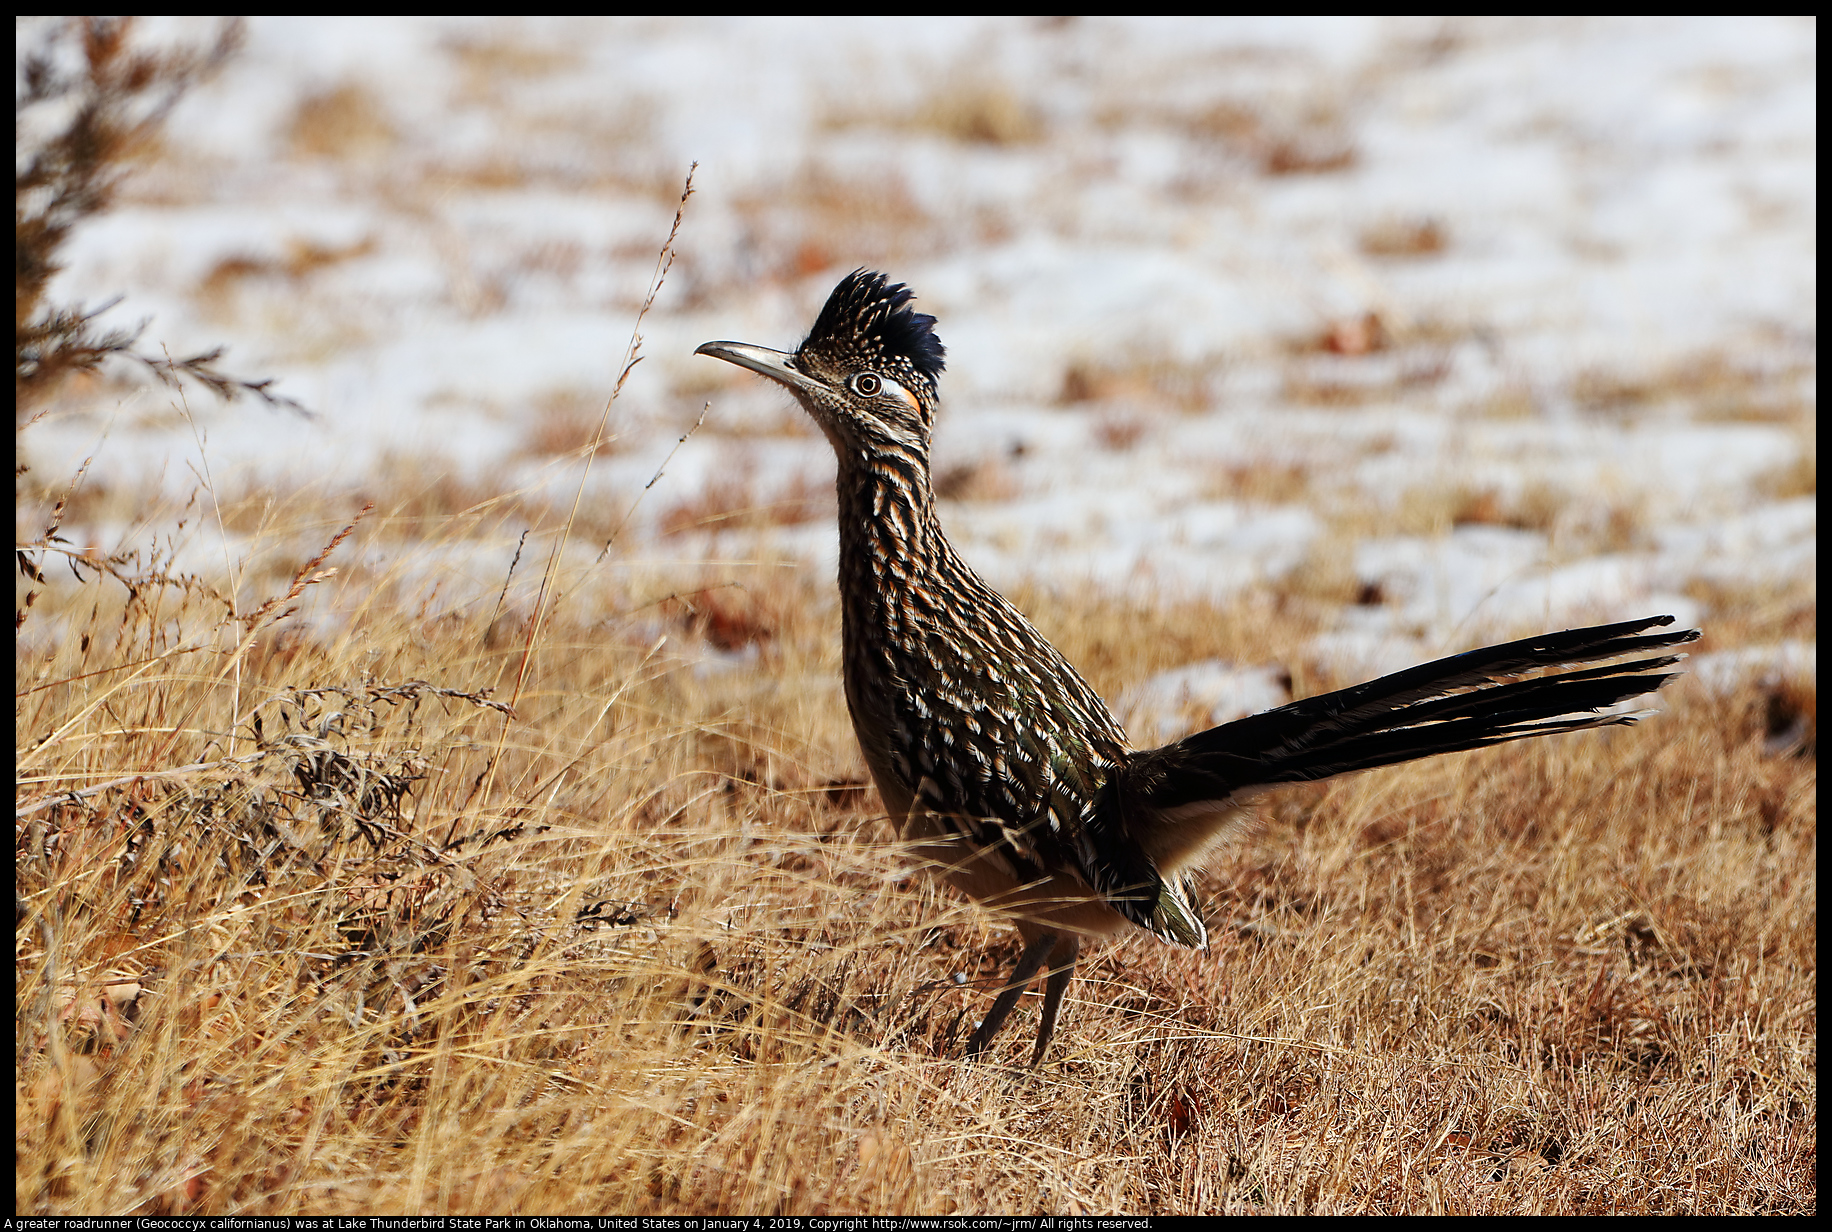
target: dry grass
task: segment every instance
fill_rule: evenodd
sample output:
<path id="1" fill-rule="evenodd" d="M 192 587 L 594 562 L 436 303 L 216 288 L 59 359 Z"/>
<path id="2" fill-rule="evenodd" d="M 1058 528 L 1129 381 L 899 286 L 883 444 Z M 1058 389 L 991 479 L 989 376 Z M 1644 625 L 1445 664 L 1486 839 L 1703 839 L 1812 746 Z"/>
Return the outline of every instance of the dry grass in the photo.
<path id="1" fill-rule="evenodd" d="M 795 168 L 765 190 L 734 193 L 733 208 L 759 235 L 759 251 L 784 254 L 766 272 L 787 281 L 825 274 L 849 261 L 880 265 L 904 265 L 945 250 L 955 238 L 921 202 L 900 167 L 878 167 L 868 174 L 838 170 L 812 159 Z"/>
<path id="2" fill-rule="evenodd" d="M 930 93 L 907 122 L 910 127 L 964 143 L 998 146 L 1025 145 L 1042 140 L 1046 128 L 1036 109 L 1015 93 L 1008 85 L 984 73 L 966 70 L 947 75 Z"/>
<path id="3" fill-rule="evenodd" d="M 881 821 L 843 714 L 831 583 L 782 570 L 731 571 L 733 586 L 655 602 L 670 580 L 578 570 L 534 644 L 516 600 L 433 605 L 405 579 L 434 570 L 476 527 L 441 534 L 380 509 L 326 557 L 332 526 L 281 498 L 250 522 L 247 573 L 268 587 L 229 610 L 223 579 L 180 575 L 168 558 L 40 564 L 18 651 L 16 1210 L 23 1212 L 833 1212 L 948 1211 L 1805 1212 L 1815 1208 L 1815 760 L 1763 752 L 1774 700 L 1758 692 L 1720 700 L 1683 681 L 1652 724 L 1447 759 L 1274 797 L 1260 833 L 1224 855 L 1206 885 L 1212 952 L 1186 953 L 1142 937 L 1095 953 L 1042 1070 L 1026 1072 L 1025 1013 L 988 1064 L 960 1065 L 960 1045 L 1016 940 L 993 918 L 913 875 Z M 1297 664 L 1312 624 L 1302 597 L 1262 592 L 1229 607 L 1134 607 L 1034 590 L 1014 596 L 1109 695 L 1149 672 L 1210 655 Z M 317 594 L 312 621 L 281 615 Z"/>
<path id="4" fill-rule="evenodd" d="M 1657 370 L 1632 375 L 1606 370 L 1581 371 L 1572 383 L 1571 398 L 1579 409 L 1592 414 L 1631 414 L 1650 407 L 1671 406 L 1683 407 L 1698 421 L 1770 423 L 1788 425 L 1815 423 L 1816 415 L 1809 387 L 1813 368 L 1810 356 L 1787 366 L 1754 364 L 1711 350 L 1682 357 Z"/>
<path id="5" fill-rule="evenodd" d="M 1046 137 L 1046 124 L 1037 107 L 1015 93 L 1007 77 L 988 64 L 967 60 L 925 75 L 933 84 L 913 106 L 898 106 L 879 102 L 863 103 L 852 95 L 832 97 L 823 105 L 820 126 L 832 132 L 874 128 L 925 134 L 960 143 L 993 146 L 1031 145 Z"/>
<path id="6" fill-rule="evenodd" d="M 832 580 L 761 567 L 645 572 L 595 549 L 622 529 L 627 504 L 581 509 L 548 621 L 532 620 L 540 571 L 565 508 L 545 489 L 389 457 L 364 490 L 227 493 L 170 509 L 131 489 L 19 479 L 16 669 L 16 1199 L 22 1214 L 1110 1212 L 1807 1213 L 1816 1208 L 1816 690 L 1798 682 L 1719 699 L 1684 681 L 1652 724 L 1451 758 L 1272 797 L 1259 832 L 1221 856 L 1203 890 L 1215 943 L 1201 955 L 1138 938 L 1090 956 L 1043 1068 L 1027 1072 L 1029 1006 L 985 1065 L 956 1059 L 1017 944 L 999 920 L 915 875 L 881 818 L 844 714 Z M 529 114 L 529 144 L 455 163 L 405 161 L 399 117 L 362 83 L 330 82 L 289 117 L 291 155 L 338 168 L 413 218 L 455 189 L 616 184 L 674 203 L 676 180 L 632 153 L 656 114 L 637 100 L 582 121 Z M 1156 671 L 1208 657 L 1289 665 L 1300 693 L 1349 682 L 1310 678 L 1303 648 L 1359 590 L 1346 553 L 1362 519 L 1290 580 L 1224 607 L 1138 605 L 1029 588 L 1014 597 L 1108 697 Z M 1000 212 L 938 217 L 896 171 L 810 159 L 732 202 L 755 251 L 783 256 L 746 277 L 797 280 L 856 263 L 908 264 L 1010 226 Z M 1352 99 L 1222 100 L 1192 116 L 1147 114 L 1129 97 L 1110 125 L 1171 121 L 1215 154 L 1213 176 L 1330 174 L 1358 163 Z M 1290 398 L 1303 405 L 1358 406 L 1438 381 L 1448 338 L 1370 313 L 1330 322 L 1292 344 Z M 1629 413 L 1675 401 L 1722 420 L 1810 424 L 1803 386 L 1710 359 L 1633 381 L 1588 373 L 1574 395 L 1584 411 Z M 1214 405 L 1214 365 L 1070 365 L 1059 400 L 1092 408 L 1103 448 L 1135 448 L 1160 417 Z M 1046 140 L 1051 119 L 969 64 L 911 108 L 829 119 L 999 148 Z M 292 312 L 320 274 L 372 255 L 368 241 L 225 257 L 194 290 L 206 313 Z M 662 510 L 665 542 L 830 517 L 832 494 L 743 475 Z M 1716 647 L 1816 636 L 1812 581 L 1766 593 L 1699 587 Z M 512 83 L 565 70 L 576 50 L 492 40 L 450 43 L 466 106 L 506 106 Z M 1431 530 L 1470 521 L 1557 527 L 1549 497 L 1461 489 L 1409 499 L 1400 514 Z M 523 461 L 603 454 L 598 394 L 560 389 L 533 407 Z M 577 268 L 577 246 L 540 244 L 499 270 L 462 270 L 453 295 L 477 316 L 502 308 L 515 278 Z M 1393 219 L 1360 233 L 1362 251 L 1387 261 L 1433 257 L 1456 238 L 1435 219 Z M 1219 475 L 1218 495 L 1282 504 L 1331 489 L 1288 463 Z M 1008 466 L 958 468 L 941 486 L 958 499 L 1000 500 L 1017 490 Z M 278 331 L 307 352 L 345 345 L 361 324 L 306 316 Z M 1771 496 L 1815 491 L 1810 460 L 1763 478 Z M 129 551 L 50 530 L 130 525 Z M 811 431 L 790 407 L 743 429 L 754 436 Z M 1525 386 L 1497 394 L 1490 415 L 1532 413 Z M 509 578 L 474 574 L 514 544 Z M 1806 741 L 1772 747 L 1804 715 Z"/>
<path id="7" fill-rule="evenodd" d="M 1358 238 L 1358 247 L 1369 256 L 1393 259 L 1429 257 L 1442 254 L 1449 247 L 1450 237 L 1447 225 L 1437 217 L 1419 217 L 1385 218 L 1364 228 Z"/>
<path id="8" fill-rule="evenodd" d="M 767 493 L 761 491 L 754 467 L 734 464 L 727 473 L 709 483 L 697 496 L 670 506 L 659 519 L 659 530 L 666 536 L 716 530 L 756 530 L 771 526 L 795 525 L 834 515 L 835 500 L 831 486 L 799 474 Z"/>
<path id="9" fill-rule="evenodd" d="M 546 392 L 535 400 L 518 448 L 524 456 L 535 458 L 582 457 L 588 452 L 601 457 L 615 452 L 619 440 L 614 432 L 601 434 L 603 415 L 603 398 L 587 390 L 566 387 Z"/>
<path id="10" fill-rule="evenodd" d="M 1117 403 L 1167 408 L 1190 414 L 1213 408 L 1217 363 L 1191 363 L 1157 357 L 1114 363 L 1090 360 L 1073 361 L 1065 368 L 1057 400 L 1060 405 L 1071 406 L 1089 403 Z"/>
<path id="11" fill-rule="evenodd" d="M 357 158 L 372 159 L 385 155 L 397 145 L 400 136 L 382 101 L 362 83 L 347 82 L 303 99 L 296 109 L 289 128 L 290 145 L 297 156 L 339 159 Z"/>
<path id="12" fill-rule="evenodd" d="M 1342 101 L 1319 96 L 1278 102 L 1267 99 L 1223 99 L 1194 114 L 1176 114 L 1169 118 L 1194 138 L 1213 143 L 1243 159 L 1263 174 L 1272 176 L 1333 173 L 1355 167 L 1360 155 Z M 1120 108 L 1107 122 L 1116 123 L 1133 108 Z"/>

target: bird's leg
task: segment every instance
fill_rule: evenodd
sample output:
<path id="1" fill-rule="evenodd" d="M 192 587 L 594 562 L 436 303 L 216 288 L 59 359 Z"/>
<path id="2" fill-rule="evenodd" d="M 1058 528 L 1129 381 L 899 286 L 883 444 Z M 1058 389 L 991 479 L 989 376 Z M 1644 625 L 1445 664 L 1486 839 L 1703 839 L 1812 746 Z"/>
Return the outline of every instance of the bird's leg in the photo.
<path id="1" fill-rule="evenodd" d="M 997 1032 L 1023 992 L 1048 958 L 1051 950 L 1057 939 L 1053 933 L 1043 933 L 1028 942 L 1018 960 L 1006 985 L 968 1042 L 966 1055 L 970 1058 L 981 1052 Z"/>
<path id="2" fill-rule="evenodd" d="M 1079 953 L 1080 939 L 1072 934 L 1061 937 L 1052 953 L 1054 964 L 1048 972 L 1045 996 L 1038 1036 L 1032 1063 L 1033 1069 L 1041 1062 L 1050 1041 L 1064 994 L 1072 979 L 1073 969 Z"/>

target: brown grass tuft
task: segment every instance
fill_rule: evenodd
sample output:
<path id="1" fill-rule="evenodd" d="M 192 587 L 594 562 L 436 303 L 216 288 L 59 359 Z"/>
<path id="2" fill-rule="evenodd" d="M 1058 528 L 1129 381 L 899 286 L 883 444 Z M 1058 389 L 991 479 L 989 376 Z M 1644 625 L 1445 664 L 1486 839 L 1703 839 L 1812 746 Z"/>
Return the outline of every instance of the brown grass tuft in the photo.
<path id="1" fill-rule="evenodd" d="M 1284 504 L 1301 502 L 1313 493 L 1311 468 L 1302 462 L 1259 461 L 1221 465 L 1211 477 L 1204 494 L 1212 499 L 1250 501 L 1268 504 Z"/>
<path id="2" fill-rule="evenodd" d="M 1816 495 L 1816 450 L 1809 447 L 1804 449 L 1789 462 L 1758 476 L 1752 485 L 1756 493 L 1770 500 L 1779 501 Z"/>
<path id="3" fill-rule="evenodd" d="M 304 98 L 297 106 L 289 125 L 289 141 L 296 155 L 332 159 L 374 158 L 387 154 L 399 139 L 395 126 L 381 101 L 361 83 L 347 82 Z"/>
<path id="4" fill-rule="evenodd" d="M 1015 498 L 1022 491 L 1018 479 L 1003 459 L 994 457 L 963 462 L 946 467 L 934 476 L 933 484 L 936 495 L 945 500 L 997 502 Z"/>
<path id="5" fill-rule="evenodd" d="M 1371 256 L 1386 258 L 1415 258 L 1439 255 L 1449 247 L 1448 227 L 1439 219 L 1428 216 L 1386 219 L 1369 226 L 1360 233 L 1358 241 L 1361 251 Z"/>
<path id="6" fill-rule="evenodd" d="M 698 496 L 676 503 L 662 514 L 659 525 L 664 536 L 672 536 L 695 532 L 730 530 L 754 530 L 770 526 L 798 525 L 832 513 L 834 498 L 831 487 L 801 474 L 772 491 L 763 492 L 752 474 L 741 473 L 712 481 Z"/>
<path id="7" fill-rule="evenodd" d="M 1017 95 L 994 71 L 982 66 L 962 65 L 936 73 L 932 89 L 912 107 L 862 106 L 851 100 L 830 102 L 822 121 L 825 128 L 837 131 L 870 127 L 930 134 L 961 143 L 998 146 L 1033 144 L 1045 135 L 1043 119 L 1038 108 Z"/>
<path id="8" fill-rule="evenodd" d="M 1322 99 L 1276 103 L 1266 100 L 1223 99 L 1188 116 L 1177 117 L 1191 136 L 1216 142 L 1251 161 L 1262 174 L 1275 176 L 1328 173 L 1353 168 L 1360 156 L 1340 106 Z"/>
<path id="9" fill-rule="evenodd" d="M 930 214 L 910 188 L 902 169 L 892 164 L 867 173 L 840 171 L 812 162 L 791 171 L 765 191 L 737 197 L 733 206 L 746 222 L 760 230 L 760 250 L 787 254 L 777 273 L 785 279 L 798 280 L 818 275 L 825 282 L 835 267 L 849 268 L 858 263 L 903 264 L 937 250 L 946 238 L 937 219 Z"/>
<path id="10" fill-rule="evenodd" d="M 1115 363 L 1076 360 L 1065 368 L 1056 401 L 1066 406 L 1113 401 L 1165 406 L 1190 413 L 1211 408 L 1213 400 L 1214 365 L 1157 358 Z"/>
<path id="11" fill-rule="evenodd" d="M 617 437 L 613 434 L 600 435 L 603 419 L 603 397 L 588 391 L 568 388 L 550 391 L 535 400 L 530 424 L 521 442 L 520 449 L 527 456 L 537 458 L 581 456 L 589 452 L 601 457 L 616 451 Z"/>
<path id="12" fill-rule="evenodd" d="M 956 141 L 997 146 L 1007 146 L 1034 143 L 1043 137 L 1043 125 L 1037 111 L 1005 86 L 996 83 L 957 78 L 938 88 L 918 109 L 912 121 L 915 127 L 932 131 Z"/>
<path id="13" fill-rule="evenodd" d="M 1096 441 L 1105 449 L 1116 452 L 1127 452 L 1140 442 L 1151 426 L 1149 419 L 1135 412 L 1111 411 L 1104 414 L 1096 421 L 1093 434 Z"/>
<path id="14" fill-rule="evenodd" d="M 1713 350 L 1685 356 L 1647 372 L 1625 372 L 1596 368 L 1581 372 L 1572 382 L 1571 397 L 1580 409 L 1594 413 L 1631 413 L 1663 405 L 1683 406 L 1695 419 L 1706 421 L 1788 423 L 1813 422 L 1812 399 L 1800 377 L 1811 372 L 1811 359 L 1800 361 L 1798 372 L 1776 371 L 1759 363 L 1746 363 Z"/>
<path id="15" fill-rule="evenodd" d="M 214 266 L 202 281 L 198 291 L 207 298 L 222 295 L 243 279 L 263 277 L 277 277 L 292 281 L 298 281 L 322 269 L 367 256 L 376 249 L 373 237 L 349 245 L 329 246 L 301 239 L 290 240 L 284 258 L 241 255 L 224 258 Z"/>

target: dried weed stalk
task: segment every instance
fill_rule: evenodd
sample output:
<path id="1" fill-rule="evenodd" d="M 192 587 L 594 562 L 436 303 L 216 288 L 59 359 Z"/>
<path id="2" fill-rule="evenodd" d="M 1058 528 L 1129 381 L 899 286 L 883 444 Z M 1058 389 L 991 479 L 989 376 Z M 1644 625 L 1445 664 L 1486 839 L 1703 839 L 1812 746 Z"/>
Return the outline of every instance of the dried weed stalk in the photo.
<path id="1" fill-rule="evenodd" d="M 107 328 L 99 321 L 119 300 L 95 307 L 47 302 L 46 287 L 62 267 L 61 253 L 75 228 L 109 207 L 132 160 L 150 148 L 171 110 L 187 92 L 216 73 L 239 49 L 243 35 L 240 22 L 226 21 L 208 46 L 159 52 L 134 49 L 131 18 L 86 17 L 35 20 L 23 26 L 16 104 L 16 418 L 23 419 L 71 374 L 94 370 L 114 357 L 135 361 L 167 384 L 192 379 L 227 402 L 246 394 L 272 405 L 303 411 L 296 401 L 273 392 L 271 379 L 251 380 L 224 373 L 217 365 L 224 352 L 221 347 L 179 358 L 141 353 L 133 348 L 145 327 Z"/>

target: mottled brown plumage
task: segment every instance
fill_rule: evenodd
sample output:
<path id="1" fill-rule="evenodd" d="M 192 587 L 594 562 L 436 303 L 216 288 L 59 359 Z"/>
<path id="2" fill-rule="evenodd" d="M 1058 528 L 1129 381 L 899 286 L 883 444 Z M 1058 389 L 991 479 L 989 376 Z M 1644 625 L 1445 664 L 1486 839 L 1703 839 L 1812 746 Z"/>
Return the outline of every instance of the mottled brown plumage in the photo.
<path id="1" fill-rule="evenodd" d="M 1043 1056 L 1083 938 L 1112 936 L 1136 925 L 1182 945 L 1203 946 L 1207 936 L 1182 879 L 1242 823 L 1244 804 L 1268 787 L 1535 735 L 1633 721 L 1641 714 L 1602 714 L 1600 709 L 1662 686 L 1675 656 L 1525 679 L 1520 674 L 1662 649 L 1697 638 L 1697 631 L 1643 635 L 1671 616 L 1566 632 L 1479 650 L 1237 721 L 1156 750 L 1135 751 L 1100 697 L 1032 625 L 959 557 L 940 528 L 929 472 L 929 450 L 945 353 L 929 316 L 913 312 L 909 289 L 863 269 L 840 281 L 802 345 L 793 354 L 732 342 L 706 343 L 697 352 L 739 364 L 788 386 L 837 452 L 845 690 L 855 732 L 890 815 L 952 884 L 1013 917 L 1027 943 L 1011 978 L 968 1044 L 969 1054 L 983 1050 L 1032 978 L 1050 964 L 1033 1065 Z"/>

